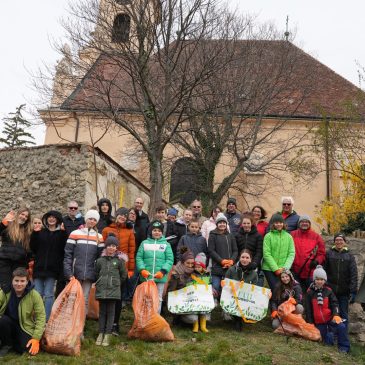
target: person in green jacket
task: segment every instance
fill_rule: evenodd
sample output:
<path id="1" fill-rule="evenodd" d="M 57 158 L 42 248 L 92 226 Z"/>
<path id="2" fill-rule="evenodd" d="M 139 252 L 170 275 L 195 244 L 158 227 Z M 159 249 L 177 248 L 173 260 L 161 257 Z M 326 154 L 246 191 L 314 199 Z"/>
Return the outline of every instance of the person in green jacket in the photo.
<path id="1" fill-rule="evenodd" d="M 272 292 L 279 281 L 280 273 L 285 269 L 290 269 L 295 257 L 295 245 L 292 236 L 286 231 L 286 227 L 284 219 L 281 214 L 274 214 L 271 220 L 272 222 L 270 229 L 270 232 L 265 235 L 263 246 L 263 263 L 262 268 L 270 288 Z"/>
<path id="2" fill-rule="evenodd" d="M 173 253 L 170 245 L 167 241 L 163 234 L 164 225 L 160 221 L 156 220 L 151 223 L 152 230 L 151 232 L 151 236 L 142 242 L 138 250 L 136 258 L 137 269 L 140 274 L 141 280 L 142 281 L 154 280 L 158 288 L 160 304 L 159 307 L 159 313 L 161 312 L 162 298 L 165 284 L 174 261 Z"/>
<path id="3" fill-rule="evenodd" d="M 104 243 L 105 247 L 101 257 L 96 260 L 96 278 L 97 276 L 95 297 L 99 302 L 99 334 L 96 341 L 96 345 L 109 346 L 110 338 L 113 325 L 119 325 L 119 323 L 114 323 L 116 301 L 121 299 L 121 292 L 120 287 L 127 277 L 127 270 L 124 260 L 118 256 L 117 249 L 119 242 L 116 236 L 111 232 Z"/>
<path id="4" fill-rule="evenodd" d="M 1 344 L 0 353 L 0 357 L 4 356 L 12 349 L 20 354 L 27 351 L 32 355 L 36 355 L 39 351 L 39 342 L 44 332 L 46 321 L 45 309 L 42 297 L 34 288 L 34 286 L 29 280 L 28 271 L 24 268 L 18 268 L 13 271 L 12 287 L 10 291 L 6 293 L 0 289 L 0 338 Z"/>

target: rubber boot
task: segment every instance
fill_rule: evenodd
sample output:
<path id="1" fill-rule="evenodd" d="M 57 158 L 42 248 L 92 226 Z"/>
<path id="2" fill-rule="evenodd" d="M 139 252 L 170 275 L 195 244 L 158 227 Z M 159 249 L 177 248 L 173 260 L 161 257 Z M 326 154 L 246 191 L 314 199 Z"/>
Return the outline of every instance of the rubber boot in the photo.
<path id="1" fill-rule="evenodd" d="M 207 328 L 206 327 L 206 317 L 205 315 L 201 315 L 199 318 L 200 322 L 200 330 L 205 333 L 208 333 L 209 332 Z"/>
<path id="2" fill-rule="evenodd" d="M 197 319 L 193 324 L 193 329 L 191 330 L 195 333 L 198 333 L 199 329 L 199 322 Z"/>
<path id="3" fill-rule="evenodd" d="M 95 344 L 99 346 L 102 344 L 103 339 L 104 335 L 103 333 L 99 333 L 98 338 L 97 336 L 96 342 Z"/>

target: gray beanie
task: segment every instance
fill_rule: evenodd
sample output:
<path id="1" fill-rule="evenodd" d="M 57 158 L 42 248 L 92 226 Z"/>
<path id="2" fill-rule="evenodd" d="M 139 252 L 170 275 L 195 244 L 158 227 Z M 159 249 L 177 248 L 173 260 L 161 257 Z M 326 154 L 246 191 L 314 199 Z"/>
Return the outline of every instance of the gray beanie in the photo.
<path id="1" fill-rule="evenodd" d="M 123 207 L 122 207 L 118 209 L 117 210 L 115 214 L 116 217 L 120 215 L 121 216 L 126 216 L 127 218 L 129 211 L 127 208 Z"/>
<path id="2" fill-rule="evenodd" d="M 109 233 L 109 234 L 105 241 L 104 246 L 107 247 L 111 245 L 113 245 L 117 247 L 119 246 L 119 242 L 117 238 L 113 233 Z"/>
<path id="3" fill-rule="evenodd" d="M 219 222 L 223 221 L 227 223 L 228 225 L 228 221 L 226 217 L 223 213 L 218 213 L 218 214 L 215 221 L 215 222 L 217 226 Z"/>
<path id="4" fill-rule="evenodd" d="M 309 215 L 301 215 L 298 221 L 298 224 L 302 221 L 306 220 L 307 222 L 308 220 L 311 225 L 311 220 Z"/>
<path id="5" fill-rule="evenodd" d="M 323 280 L 327 281 L 327 275 L 325 271 L 321 265 L 317 265 L 317 266 L 313 273 L 313 280 L 320 279 L 325 279 Z"/>

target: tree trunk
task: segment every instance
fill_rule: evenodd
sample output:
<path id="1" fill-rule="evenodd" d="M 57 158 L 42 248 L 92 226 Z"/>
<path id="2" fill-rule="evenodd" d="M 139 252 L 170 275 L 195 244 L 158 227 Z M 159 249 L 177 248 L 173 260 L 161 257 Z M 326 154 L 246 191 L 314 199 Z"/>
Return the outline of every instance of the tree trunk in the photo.
<path id="1" fill-rule="evenodd" d="M 158 204 L 162 202 L 162 183 L 163 179 L 162 174 L 162 157 L 156 154 L 153 159 L 149 158 L 150 166 L 150 182 L 151 186 L 150 193 L 150 203 L 148 213 L 150 217 L 154 217 L 155 209 Z"/>

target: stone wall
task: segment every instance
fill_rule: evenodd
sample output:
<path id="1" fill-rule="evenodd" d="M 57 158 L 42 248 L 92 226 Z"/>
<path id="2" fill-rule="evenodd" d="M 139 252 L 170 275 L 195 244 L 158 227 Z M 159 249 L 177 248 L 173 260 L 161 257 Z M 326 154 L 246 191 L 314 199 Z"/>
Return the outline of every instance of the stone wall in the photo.
<path id="1" fill-rule="evenodd" d="M 9 210 L 25 206 L 29 207 L 33 214 L 41 214 L 51 209 L 55 209 L 65 213 L 68 201 L 74 199 L 79 203 L 80 209 L 83 213 L 91 207 L 96 205 L 96 185 L 98 189 L 99 197 L 108 197 L 116 208 L 122 205 L 130 207 L 137 196 L 141 196 L 145 201 L 145 211 L 149 206 L 149 190 L 129 173 L 111 159 L 100 150 L 96 149 L 95 157 L 97 169 L 97 184 L 95 178 L 94 157 L 91 147 L 85 144 L 58 144 L 24 148 L 0 149 L 0 216 L 4 216 Z"/>

